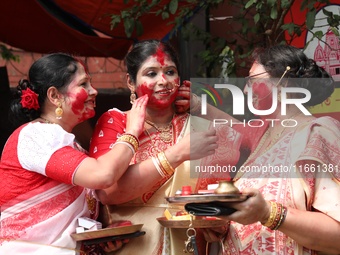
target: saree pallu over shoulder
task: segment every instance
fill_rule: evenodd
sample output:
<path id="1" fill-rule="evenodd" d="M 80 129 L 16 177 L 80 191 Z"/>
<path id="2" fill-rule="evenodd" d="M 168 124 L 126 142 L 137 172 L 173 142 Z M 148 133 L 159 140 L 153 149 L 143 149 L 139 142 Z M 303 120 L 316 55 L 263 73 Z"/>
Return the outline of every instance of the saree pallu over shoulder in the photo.
<path id="1" fill-rule="evenodd" d="M 199 160 L 193 160 L 184 162 L 177 167 L 173 176 L 158 185 L 158 187 L 153 187 L 152 194 L 147 196 L 149 198 L 145 200 L 145 194 L 139 198 L 124 204 L 116 206 L 106 206 L 105 209 L 110 215 L 110 220 L 129 220 L 134 224 L 144 224 L 143 228 L 146 232 L 145 236 L 131 240 L 124 248 L 117 252 L 117 254 L 166 254 L 179 255 L 184 254 L 184 241 L 187 240 L 186 229 L 165 229 L 158 223 L 157 218 L 164 216 L 164 210 L 167 209 L 177 211 L 182 210 L 184 206 L 180 206 L 173 204 L 168 204 L 165 197 L 174 196 L 177 190 L 189 185 L 196 191 L 202 188 L 206 188 L 207 184 L 216 182 L 217 178 L 229 177 L 228 173 L 223 173 L 218 176 L 208 173 L 195 173 L 195 166 L 202 166 L 202 164 L 208 164 L 212 165 L 221 164 L 236 164 L 239 154 L 237 146 L 241 141 L 239 133 L 227 127 L 218 127 L 217 131 L 219 135 L 219 148 L 216 155 Z M 175 143 L 179 142 L 181 138 L 190 132 L 205 131 L 212 127 L 211 122 L 200 118 L 187 115 L 183 120 L 183 116 L 173 122 L 175 130 Z M 139 150 L 143 150 L 136 158 L 134 163 L 149 157 L 153 156 L 154 149 L 150 147 L 153 142 L 144 137 L 145 141 L 141 139 L 141 145 Z M 205 246 L 202 238 L 199 244 L 201 251 Z"/>

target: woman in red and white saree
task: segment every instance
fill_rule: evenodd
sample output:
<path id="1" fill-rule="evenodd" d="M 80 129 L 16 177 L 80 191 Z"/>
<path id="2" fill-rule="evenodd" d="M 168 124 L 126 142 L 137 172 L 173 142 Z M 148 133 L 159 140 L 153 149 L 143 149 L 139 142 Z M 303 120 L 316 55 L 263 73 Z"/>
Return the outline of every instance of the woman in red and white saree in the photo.
<path id="1" fill-rule="evenodd" d="M 148 40 L 137 43 L 127 56 L 126 60 L 128 73 L 127 82 L 131 92 L 131 101 L 135 96 L 135 92 L 140 96 L 147 94 L 149 98 L 143 133 L 139 137 L 141 147 L 131 162 L 126 172 L 118 182 L 110 188 L 96 193 L 105 204 L 118 206 L 107 206 L 108 213 L 112 221 L 121 220 L 128 220 L 135 224 L 144 224 L 143 228 L 147 234 L 141 238 L 130 240 L 131 244 L 125 247 L 119 254 L 170 254 L 177 255 L 184 254 L 184 243 L 188 238 L 183 229 L 168 229 L 161 226 L 156 219 L 164 216 L 164 212 L 168 207 L 173 213 L 184 208 L 172 208 L 164 198 L 173 195 L 184 186 L 191 186 L 194 193 L 199 189 L 206 189 L 208 183 L 215 183 L 216 178 L 229 178 L 228 173 L 220 173 L 217 177 L 206 173 L 195 173 L 196 167 L 208 165 L 212 166 L 229 164 L 234 165 L 237 161 L 239 155 L 240 135 L 235 131 L 225 126 L 213 128 L 210 122 L 201 118 L 193 117 L 186 113 L 176 115 L 174 104 L 180 83 L 178 69 L 179 63 L 174 49 L 169 45 L 156 40 Z M 94 131 L 89 151 L 90 155 L 97 157 L 106 152 L 125 130 L 127 112 L 122 112 L 116 109 L 112 109 L 102 115 L 97 124 Z M 199 243 L 204 250 L 205 242 L 202 238 Z M 182 82 L 184 87 L 186 82 Z"/>
<path id="2" fill-rule="evenodd" d="M 80 247 L 70 235 L 76 232 L 79 217 L 96 217 L 96 201 L 93 190 L 107 188 L 120 178 L 138 146 L 136 137 L 134 143 L 126 141 L 120 141 L 109 151 L 97 159 L 91 158 L 76 142 L 72 130 L 78 124 L 94 116 L 95 99 L 98 92 L 91 86 L 90 77 L 82 63 L 72 56 L 61 53 L 55 53 L 44 56 L 33 63 L 29 71 L 29 80 L 21 80 L 17 88 L 17 94 L 11 105 L 11 114 L 14 123 L 17 128 L 9 138 L 6 143 L 2 154 L 0 166 L 0 207 L 1 211 L 0 226 L 0 254 L 69 255 L 80 254 Z M 147 97 L 140 97 L 133 105 L 129 115 L 135 120 L 127 125 L 125 139 L 131 139 L 139 135 L 143 127 Z"/>

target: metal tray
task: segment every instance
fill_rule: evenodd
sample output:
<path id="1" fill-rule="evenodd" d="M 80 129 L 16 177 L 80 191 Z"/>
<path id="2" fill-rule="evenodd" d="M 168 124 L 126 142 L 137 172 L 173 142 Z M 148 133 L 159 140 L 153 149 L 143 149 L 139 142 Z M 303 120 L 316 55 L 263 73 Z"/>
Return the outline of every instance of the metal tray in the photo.
<path id="1" fill-rule="evenodd" d="M 124 226 L 110 228 L 106 228 L 99 230 L 91 231 L 87 231 L 80 233 L 75 233 L 71 234 L 71 236 L 74 240 L 79 241 L 94 239 L 106 237 L 110 237 L 115 236 L 128 234 L 136 232 L 141 230 L 143 224 L 136 224 L 138 225 Z"/>
<path id="2" fill-rule="evenodd" d="M 239 193 L 235 194 L 195 194 L 191 195 L 183 196 L 166 197 L 166 200 L 170 203 L 200 203 L 217 201 L 220 202 L 241 202 L 246 200 L 249 196 L 245 194 Z"/>
<path id="3" fill-rule="evenodd" d="M 225 226 L 227 223 L 227 221 L 221 219 L 216 217 L 200 217 L 196 216 L 196 217 L 192 222 L 192 227 L 195 228 L 212 228 Z M 157 218 L 157 220 L 163 227 L 172 228 L 188 228 L 190 224 L 190 220 L 169 220 L 168 221 L 166 217 L 159 217 L 161 218 Z"/>

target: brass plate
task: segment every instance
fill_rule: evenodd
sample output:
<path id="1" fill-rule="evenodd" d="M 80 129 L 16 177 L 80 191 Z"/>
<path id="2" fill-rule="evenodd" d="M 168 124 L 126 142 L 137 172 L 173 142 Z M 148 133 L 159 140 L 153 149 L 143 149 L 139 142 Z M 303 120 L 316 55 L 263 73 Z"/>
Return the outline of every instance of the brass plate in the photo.
<path id="1" fill-rule="evenodd" d="M 99 238 L 121 235 L 133 233 L 141 230 L 141 229 L 144 224 L 135 224 L 137 225 L 125 226 L 109 228 L 105 228 L 100 230 L 90 231 L 86 231 L 82 233 L 75 233 L 71 234 L 71 236 L 74 240 L 79 241 L 94 239 Z"/>
<path id="2" fill-rule="evenodd" d="M 196 219 L 192 221 L 192 227 L 195 228 L 212 228 L 225 226 L 227 223 L 227 221 L 221 219 L 216 217 L 211 217 L 211 219 L 207 219 L 206 217 L 200 217 L 196 216 Z M 190 224 L 190 220 L 169 220 L 168 221 L 166 217 L 159 217 L 161 218 L 157 218 L 157 220 L 163 227 L 172 228 L 188 228 Z"/>
<path id="3" fill-rule="evenodd" d="M 198 194 L 183 196 L 166 197 L 166 200 L 170 203 L 200 203 L 217 201 L 220 202 L 241 202 L 246 200 L 249 196 L 245 194 L 239 193 L 237 194 Z"/>

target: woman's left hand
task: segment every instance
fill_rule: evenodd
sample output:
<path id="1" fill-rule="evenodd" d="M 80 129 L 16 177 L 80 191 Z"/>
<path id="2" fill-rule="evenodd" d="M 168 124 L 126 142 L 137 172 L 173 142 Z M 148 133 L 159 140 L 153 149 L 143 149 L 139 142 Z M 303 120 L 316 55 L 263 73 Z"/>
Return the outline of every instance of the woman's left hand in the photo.
<path id="1" fill-rule="evenodd" d="M 229 206 L 237 210 L 233 213 L 227 216 L 222 216 L 221 218 L 231 221 L 234 221 L 246 225 L 254 223 L 259 221 L 262 223 L 266 222 L 270 215 L 270 202 L 265 200 L 259 190 L 249 188 L 242 191 L 243 194 L 248 194 L 249 198 L 243 202 L 235 203 L 228 203 L 228 207 Z"/>

